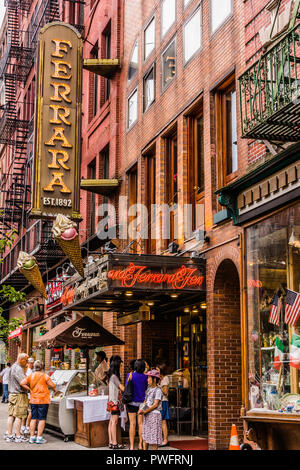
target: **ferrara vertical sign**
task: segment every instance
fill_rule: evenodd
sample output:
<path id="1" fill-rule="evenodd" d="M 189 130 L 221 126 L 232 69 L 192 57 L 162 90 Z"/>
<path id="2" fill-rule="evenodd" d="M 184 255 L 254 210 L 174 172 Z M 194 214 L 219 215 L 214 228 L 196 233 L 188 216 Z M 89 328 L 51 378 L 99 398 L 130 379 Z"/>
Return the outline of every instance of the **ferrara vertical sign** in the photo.
<path id="1" fill-rule="evenodd" d="M 35 125 L 34 187 L 32 216 L 38 218 L 54 218 L 58 214 L 64 214 L 75 220 L 81 220 L 79 202 L 79 182 L 81 135 L 82 42 L 81 37 L 74 27 L 60 22 L 54 22 L 46 25 L 40 32 L 38 73 L 38 82 Z"/>

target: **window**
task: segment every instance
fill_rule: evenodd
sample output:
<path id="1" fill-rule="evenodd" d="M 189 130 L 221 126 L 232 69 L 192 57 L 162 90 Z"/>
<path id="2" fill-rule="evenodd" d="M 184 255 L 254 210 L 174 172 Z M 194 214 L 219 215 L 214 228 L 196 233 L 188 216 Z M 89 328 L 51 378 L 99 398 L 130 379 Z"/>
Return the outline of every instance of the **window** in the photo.
<path id="1" fill-rule="evenodd" d="M 138 41 L 137 41 L 134 46 L 131 56 L 131 58 L 128 71 L 128 81 L 132 80 L 137 73 L 138 71 L 138 51 L 139 53 Z"/>
<path id="2" fill-rule="evenodd" d="M 104 34 L 105 55 L 106 60 L 111 58 L 111 25 L 109 22 L 109 26 Z M 105 100 L 106 102 L 109 98 L 110 94 L 110 81 L 109 79 L 105 79 Z"/>
<path id="3" fill-rule="evenodd" d="M 233 10 L 232 0 L 211 0 L 211 29 L 212 33 L 216 31 L 219 27 L 232 12 Z"/>
<path id="4" fill-rule="evenodd" d="M 189 143 L 188 147 L 189 151 L 188 156 L 188 167 L 189 175 L 188 173 L 189 185 L 189 201 L 192 205 L 193 210 L 192 215 L 192 230 L 195 230 L 204 223 L 202 215 L 203 215 L 202 207 L 204 203 L 204 167 L 205 163 L 204 158 L 204 145 L 203 122 L 203 115 L 200 114 L 188 117 L 188 133 Z"/>
<path id="5" fill-rule="evenodd" d="M 176 75 L 176 41 L 174 40 L 167 48 L 163 54 L 162 57 L 162 87 L 163 89 L 173 80 Z"/>
<path id="6" fill-rule="evenodd" d="M 192 1 L 190 0 L 184 0 L 184 8 L 188 7 L 186 6 Z"/>
<path id="7" fill-rule="evenodd" d="M 145 76 L 143 82 L 143 108 L 144 112 L 148 109 L 155 99 L 155 65 L 153 65 L 150 70 Z"/>
<path id="8" fill-rule="evenodd" d="M 155 147 L 145 155 L 146 177 L 146 204 L 148 212 L 148 232 L 147 249 L 147 253 L 152 254 L 156 252 L 156 222 L 155 215 L 156 193 L 156 168 Z"/>
<path id="9" fill-rule="evenodd" d="M 299 302 L 300 264 L 300 253 L 298 248 L 300 240 L 300 205 L 297 204 L 257 223 L 246 229 L 246 251 L 247 257 L 245 270 L 246 282 L 248 330 L 249 408 L 258 412 L 272 411 L 283 419 L 286 413 L 296 415 L 299 409 L 300 393 L 300 318 L 289 316 L 290 311 L 299 312 Z"/>
<path id="10" fill-rule="evenodd" d="M 95 233 L 95 224 L 96 206 L 96 202 L 95 193 L 92 193 L 88 196 L 90 196 L 89 204 L 90 210 L 89 224 L 88 231 L 90 236 L 94 235 Z M 92 160 L 94 161 L 92 163 L 88 165 L 88 178 L 91 179 L 96 179 L 96 160 Z"/>
<path id="11" fill-rule="evenodd" d="M 178 192 L 178 164 L 177 135 L 177 131 L 172 135 L 165 139 L 166 161 L 166 199 L 165 203 L 169 206 L 170 210 L 170 219 L 169 242 L 174 241 L 177 237 L 178 229 L 177 231 L 178 218 L 177 214 Z"/>
<path id="12" fill-rule="evenodd" d="M 201 36 L 202 38 L 201 14 L 201 7 L 189 20 L 184 27 L 184 59 L 185 63 L 189 61 L 200 48 L 202 41 Z"/>
<path id="13" fill-rule="evenodd" d="M 92 106 L 92 117 L 96 116 L 98 109 L 98 100 L 99 96 L 98 91 L 98 84 L 99 80 L 98 79 L 98 75 L 94 74 L 90 74 L 92 77 L 92 93 L 93 97 Z M 94 60 L 98 58 L 98 42 L 97 42 L 91 52 L 91 56 Z"/>
<path id="14" fill-rule="evenodd" d="M 162 26 L 162 38 L 174 23 L 176 18 L 176 0 L 163 0 L 162 5 L 162 20 L 161 18 Z"/>
<path id="15" fill-rule="evenodd" d="M 144 60 L 148 59 L 147 58 L 154 49 L 155 45 L 155 18 L 153 18 L 146 28 L 144 32 Z"/>
<path id="16" fill-rule="evenodd" d="M 138 97 L 137 88 L 128 99 L 128 118 L 127 127 L 129 128 L 137 121 L 138 117 Z"/>
<path id="17" fill-rule="evenodd" d="M 233 178 L 232 174 L 238 170 L 237 136 L 236 107 L 236 94 L 234 78 L 230 77 L 217 91 L 216 96 L 217 120 L 217 150 L 219 158 L 218 159 L 218 183 L 219 187 L 229 182 Z"/>
<path id="18" fill-rule="evenodd" d="M 128 221 L 129 225 L 128 229 L 129 237 L 130 241 L 131 241 L 137 238 L 137 227 L 136 206 L 138 200 L 137 169 L 136 164 L 128 173 L 128 191 L 129 196 L 128 203 L 129 204 L 128 211 Z"/>

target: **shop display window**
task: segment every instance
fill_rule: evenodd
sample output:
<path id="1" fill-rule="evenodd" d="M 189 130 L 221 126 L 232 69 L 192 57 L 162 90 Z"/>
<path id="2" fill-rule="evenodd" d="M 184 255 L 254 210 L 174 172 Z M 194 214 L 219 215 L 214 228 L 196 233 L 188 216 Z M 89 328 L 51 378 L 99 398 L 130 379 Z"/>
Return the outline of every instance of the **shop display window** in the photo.
<path id="1" fill-rule="evenodd" d="M 246 229 L 246 280 L 248 317 L 249 397 L 249 408 L 256 411 L 262 411 L 300 414 L 300 285 L 300 204 L 282 211 L 253 225 Z"/>

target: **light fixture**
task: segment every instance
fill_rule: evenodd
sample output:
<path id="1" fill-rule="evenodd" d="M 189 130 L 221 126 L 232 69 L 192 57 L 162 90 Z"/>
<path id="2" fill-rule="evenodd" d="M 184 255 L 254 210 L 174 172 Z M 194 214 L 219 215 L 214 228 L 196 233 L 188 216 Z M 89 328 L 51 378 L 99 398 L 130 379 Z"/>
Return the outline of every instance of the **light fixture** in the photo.
<path id="1" fill-rule="evenodd" d="M 194 313 L 199 313 L 199 310 L 198 309 L 194 309 L 193 308 L 192 313 L 196 314 Z"/>
<path id="2" fill-rule="evenodd" d="M 129 291 L 125 292 L 125 294 L 128 298 L 129 297 L 133 296 L 133 292 Z"/>
<path id="3" fill-rule="evenodd" d="M 186 313 L 190 313 L 190 312 L 189 308 L 185 308 L 184 311 Z"/>
<path id="4" fill-rule="evenodd" d="M 178 298 L 178 294 L 172 293 L 174 294 L 170 294 L 170 297 L 176 299 L 174 298 Z"/>
<path id="5" fill-rule="evenodd" d="M 106 300 L 105 303 L 107 304 L 111 304 L 114 302 L 111 300 Z"/>
<path id="6" fill-rule="evenodd" d="M 207 305 L 206 302 L 202 302 L 200 305 L 200 308 L 204 310 L 207 309 Z"/>
<path id="7" fill-rule="evenodd" d="M 147 304 L 149 306 L 154 306 L 155 305 L 154 301 L 148 301 Z"/>
<path id="8" fill-rule="evenodd" d="M 294 246 L 292 247 L 300 248 L 300 240 L 297 240 L 297 238 L 295 238 L 294 230 L 293 228 L 292 233 L 289 240 L 289 245 Z"/>

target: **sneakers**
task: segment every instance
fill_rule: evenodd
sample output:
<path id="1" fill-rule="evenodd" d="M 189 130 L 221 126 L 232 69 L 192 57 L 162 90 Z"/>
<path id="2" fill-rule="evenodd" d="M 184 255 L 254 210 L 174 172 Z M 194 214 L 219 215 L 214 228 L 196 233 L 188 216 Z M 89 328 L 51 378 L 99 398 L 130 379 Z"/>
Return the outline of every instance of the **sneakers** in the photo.
<path id="1" fill-rule="evenodd" d="M 25 435 L 26 433 L 26 426 L 22 426 L 20 431 L 21 435 Z"/>
<path id="2" fill-rule="evenodd" d="M 26 435 L 30 434 L 30 428 L 26 426 L 23 432 L 24 435 Z"/>
<path id="3" fill-rule="evenodd" d="M 5 434 L 5 441 L 8 442 L 14 442 L 15 440 L 15 435 L 8 435 L 7 431 Z"/>
<path id="4" fill-rule="evenodd" d="M 21 443 L 28 442 L 28 439 L 21 435 L 22 436 L 16 437 L 15 436 L 14 442 L 17 443 Z"/>
<path id="5" fill-rule="evenodd" d="M 29 444 L 31 444 L 36 443 L 37 437 L 35 436 L 31 436 L 29 440 Z"/>
<path id="6" fill-rule="evenodd" d="M 48 441 L 46 440 L 42 437 L 37 437 L 35 443 L 38 444 L 44 444 Z"/>

